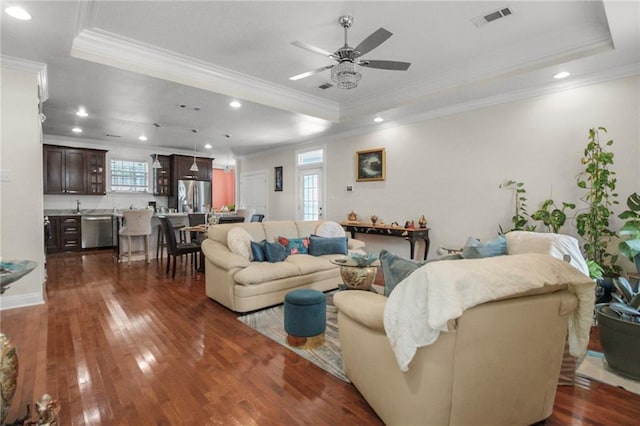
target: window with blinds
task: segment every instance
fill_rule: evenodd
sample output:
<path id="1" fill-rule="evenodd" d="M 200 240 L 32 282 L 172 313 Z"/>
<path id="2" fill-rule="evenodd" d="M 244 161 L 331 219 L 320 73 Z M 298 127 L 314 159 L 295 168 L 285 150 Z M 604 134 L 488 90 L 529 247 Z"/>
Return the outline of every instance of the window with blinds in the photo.
<path id="1" fill-rule="evenodd" d="M 110 163 L 111 191 L 118 192 L 149 192 L 149 166 L 148 162 L 144 162 L 112 159 Z"/>

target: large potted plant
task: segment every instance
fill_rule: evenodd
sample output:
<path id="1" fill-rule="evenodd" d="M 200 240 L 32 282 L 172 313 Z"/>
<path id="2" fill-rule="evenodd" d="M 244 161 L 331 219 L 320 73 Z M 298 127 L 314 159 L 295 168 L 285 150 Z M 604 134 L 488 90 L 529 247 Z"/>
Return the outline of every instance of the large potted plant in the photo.
<path id="1" fill-rule="evenodd" d="M 596 304 L 596 314 L 603 353 L 610 369 L 640 381 L 640 291 L 636 286 L 635 290 L 625 278 L 620 277 L 613 279 L 618 294 L 613 294 L 611 303 Z"/>
<path id="2" fill-rule="evenodd" d="M 618 217 L 626 221 L 618 233 L 624 240 L 619 243 L 619 252 L 635 263 L 637 273 L 640 272 L 640 195 L 633 193 L 628 197 L 626 202 L 628 209 L 621 213 Z"/>
<path id="3" fill-rule="evenodd" d="M 598 279 L 598 297 L 597 302 L 606 302 L 610 300 L 613 287 L 610 278 L 617 275 L 621 269 L 616 265 L 617 257 L 608 251 L 608 246 L 612 238 L 616 236 L 616 232 L 610 229 L 609 219 L 614 213 L 611 209 L 613 205 L 619 204 L 617 200 L 615 173 L 612 169 L 614 154 L 605 149 L 613 144 L 613 140 L 609 140 L 603 145 L 600 141 L 600 134 L 608 132 L 605 127 L 590 128 L 587 146 L 585 147 L 582 162 L 585 168 L 577 177 L 577 187 L 587 190 L 580 199 L 588 205 L 576 215 L 576 225 L 578 234 L 582 237 L 585 257 L 590 267 L 590 271 L 602 270 L 604 275 L 608 280 Z M 591 275 L 595 278 L 599 277 Z"/>

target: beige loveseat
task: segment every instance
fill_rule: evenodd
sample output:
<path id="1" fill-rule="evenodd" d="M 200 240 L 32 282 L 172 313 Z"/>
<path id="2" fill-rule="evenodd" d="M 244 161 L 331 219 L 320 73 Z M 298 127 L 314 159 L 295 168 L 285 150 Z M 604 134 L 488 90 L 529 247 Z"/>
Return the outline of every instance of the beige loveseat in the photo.
<path id="1" fill-rule="evenodd" d="M 311 288 L 323 291 L 335 289 L 342 283 L 338 267 L 329 261 L 342 255 L 337 254 L 314 256 L 303 254 L 290 255 L 283 261 L 274 263 L 253 261 L 231 251 L 228 245 L 228 232 L 235 227 L 241 227 L 249 233 L 253 241 L 259 242 L 265 239 L 272 242 L 279 237 L 300 238 L 315 234 L 318 226 L 325 221 L 267 221 L 246 223 L 213 225 L 208 231 L 208 238 L 201 244 L 205 259 L 206 293 L 208 297 L 236 312 L 246 312 L 282 303 L 286 294 L 297 288 Z M 348 238 L 348 250 L 360 250 L 364 248 L 364 242 Z M 343 230 L 342 235 L 348 236 Z"/>
<path id="2" fill-rule="evenodd" d="M 361 291 L 342 291 L 333 297 L 338 310 L 339 333 L 345 373 L 385 423 L 391 425 L 529 425 L 547 418 L 552 412 L 569 322 L 574 330 L 581 332 L 580 350 L 587 350 L 589 318 L 578 321 L 576 312 L 589 313 L 588 304 L 593 302 L 593 281 L 565 263 L 549 256 L 550 277 L 559 270 L 563 278 L 556 280 L 558 285 L 546 286 L 547 277 L 537 288 L 477 305 L 466 310 L 458 317 L 447 322 L 448 332 L 441 331 L 434 343 L 417 348 L 408 366 L 408 371 L 402 371 L 385 329 L 394 319 L 385 308 L 395 298 L 394 293 L 406 285 L 405 281 L 392 292 L 388 299 L 382 295 Z M 422 269 L 438 264 L 450 263 L 450 268 L 457 268 L 465 262 L 482 262 L 489 259 L 461 260 L 432 263 Z M 401 305 L 408 311 L 414 309 L 416 300 L 403 294 Z M 449 281 L 437 283 L 441 286 L 456 286 L 460 283 L 458 274 L 452 273 Z M 499 260 L 493 260 L 488 270 L 500 275 Z M 481 287 L 490 287 L 492 282 L 482 282 Z M 533 263 L 530 268 L 540 268 L 540 264 Z M 577 286 L 583 290 L 575 294 Z M 500 256 L 504 259 L 515 256 Z"/>

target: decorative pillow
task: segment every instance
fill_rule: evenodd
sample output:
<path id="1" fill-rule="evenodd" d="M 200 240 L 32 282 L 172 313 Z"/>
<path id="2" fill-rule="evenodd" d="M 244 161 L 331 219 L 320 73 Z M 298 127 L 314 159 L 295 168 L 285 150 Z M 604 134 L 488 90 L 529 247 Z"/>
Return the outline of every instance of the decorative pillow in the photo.
<path id="1" fill-rule="evenodd" d="M 244 228 L 240 227 L 233 227 L 228 231 L 227 238 L 227 244 L 231 252 L 239 255 L 251 261 L 252 250 L 251 252 L 251 245 L 252 237 Z"/>
<path id="2" fill-rule="evenodd" d="M 266 261 L 266 256 L 263 247 L 262 243 L 263 245 L 264 239 L 263 242 L 259 243 L 252 241 L 251 242 L 252 260 L 258 262 L 262 262 Z"/>
<path id="3" fill-rule="evenodd" d="M 273 263 L 283 261 L 287 258 L 286 250 L 284 246 L 277 242 L 270 242 L 265 240 L 261 243 L 262 245 L 267 262 Z"/>
<path id="4" fill-rule="evenodd" d="M 323 237 L 340 237 L 345 236 L 345 232 L 341 225 L 336 222 L 330 221 L 325 221 L 318 225 L 315 232 L 315 235 Z"/>
<path id="5" fill-rule="evenodd" d="M 310 255 L 317 256 L 329 254 L 347 254 L 347 237 L 345 236 L 330 238 L 314 235 L 309 236 L 309 248 L 308 252 Z"/>
<path id="6" fill-rule="evenodd" d="M 293 254 L 307 254 L 309 245 L 309 237 L 299 238 L 288 238 L 279 236 L 277 240 L 280 244 L 284 246 L 288 255 Z"/>
<path id="7" fill-rule="evenodd" d="M 469 237 L 463 248 L 462 254 L 465 259 L 483 258 L 504 255 L 508 254 L 507 253 L 506 239 L 502 234 L 496 238 L 485 243 L 482 243 L 477 239 L 473 237 Z"/>
<path id="8" fill-rule="evenodd" d="M 384 281 L 384 294 L 388 297 L 394 288 L 414 271 L 425 264 L 427 262 L 416 261 L 398 256 L 384 249 L 380 251 L 379 258 L 383 273 Z"/>

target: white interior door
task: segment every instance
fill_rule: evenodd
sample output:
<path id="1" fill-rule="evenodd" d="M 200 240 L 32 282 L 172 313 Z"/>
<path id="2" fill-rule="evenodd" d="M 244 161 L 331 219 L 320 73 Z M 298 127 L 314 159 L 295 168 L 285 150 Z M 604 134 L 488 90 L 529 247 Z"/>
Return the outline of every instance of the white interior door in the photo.
<path id="1" fill-rule="evenodd" d="M 323 187 L 324 177 L 322 168 L 309 168 L 299 170 L 298 218 L 304 220 L 319 220 L 323 219 L 323 199 L 324 194 Z"/>
<path id="2" fill-rule="evenodd" d="M 240 202 L 239 207 L 249 210 L 253 210 L 256 214 L 267 214 L 267 196 L 268 192 L 267 175 L 267 171 L 260 171 L 262 172 L 245 173 L 241 174 L 239 187 L 240 191 Z"/>

